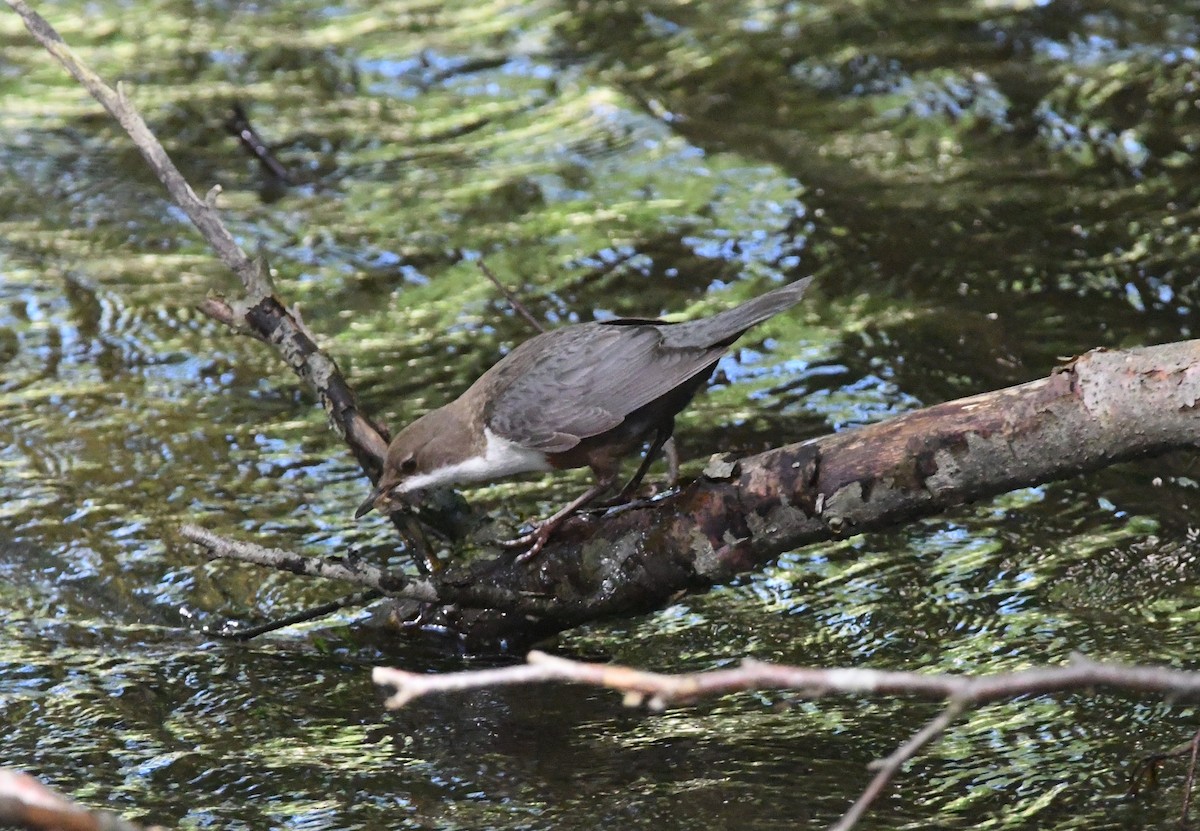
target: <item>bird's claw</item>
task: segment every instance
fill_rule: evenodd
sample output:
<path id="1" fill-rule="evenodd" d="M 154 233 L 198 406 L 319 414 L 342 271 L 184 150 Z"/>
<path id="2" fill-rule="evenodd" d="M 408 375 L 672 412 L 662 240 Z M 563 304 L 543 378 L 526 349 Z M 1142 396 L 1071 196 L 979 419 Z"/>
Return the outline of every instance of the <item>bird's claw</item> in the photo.
<path id="1" fill-rule="evenodd" d="M 516 562 L 523 563 L 530 561 L 543 549 L 555 529 L 556 525 L 548 522 L 542 522 L 534 525 L 530 532 L 509 540 L 502 540 L 497 543 L 500 547 L 508 549 L 515 549 L 526 548 L 523 552 L 516 557 Z"/>

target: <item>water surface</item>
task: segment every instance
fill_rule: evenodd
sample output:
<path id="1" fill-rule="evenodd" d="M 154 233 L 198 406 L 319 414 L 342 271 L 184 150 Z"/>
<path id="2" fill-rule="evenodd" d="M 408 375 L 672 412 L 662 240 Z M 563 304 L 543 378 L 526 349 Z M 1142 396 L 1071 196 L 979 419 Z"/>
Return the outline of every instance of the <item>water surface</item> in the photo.
<path id="1" fill-rule="evenodd" d="M 375 416 L 397 426 L 452 397 L 529 330 L 477 271 L 479 256 L 550 325 L 611 315 L 704 314 L 806 273 L 819 277 L 809 302 L 746 337 L 679 423 L 680 449 L 693 466 L 715 450 L 754 451 L 1041 376 L 1066 355 L 1192 337 L 1198 258 L 1197 2 L 651 2 L 115 3 L 43 3 L 39 8 L 104 77 L 121 81 L 199 192 L 219 183 L 226 219 L 245 245 L 262 254 Z M 626 710 L 610 693 L 562 688 L 487 691 L 434 700 L 388 715 L 367 676 L 376 662 L 434 671 L 487 663 L 365 628 L 356 612 L 242 645 L 212 641 L 202 629 L 230 618 L 255 622 L 337 596 L 338 587 L 201 560 L 176 534 L 180 523 L 314 553 L 354 549 L 383 560 L 395 547 L 383 523 L 349 521 L 367 486 L 310 397 L 265 346 L 228 333 L 193 309 L 210 292 L 236 289 L 115 127 L 6 13 L 0 15 L 0 708 L 2 760 L 87 802 L 178 827 L 235 829 L 821 827 L 840 815 L 866 781 L 868 761 L 886 754 L 935 712 L 915 702 L 796 701 L 783 694 L 744 695 L 655 715 Z M 560 652 L 676 672 L 726 666 L 745 655 L 768 661 L 986 673 L 1066 660 L 1070 654 L 1194 666 L 1196 461 L 1184 453 L 1017 492 L 896 530 L 787 553 L 773 568 L 639 619 L 598 623 L 560 637 Z M 1177 743 L 1197 729 L 1191 707 L 1109 693 L 1023 701 L 978 712 L 908 769 L 862 827 L 1119 828 L 1166 825 L 1178 812 L 1183 772 L 1169 766 L 1157 791 L 1133 804 L 1120 799 L 1138 754 Z M 583 479 L 561 475 L 468 493 L 501 516 L 530 516 L 573 493 Z M 243 104 L 300 183 L 284 188 L 238 149 L 221 125 L 234 101 Z"/>

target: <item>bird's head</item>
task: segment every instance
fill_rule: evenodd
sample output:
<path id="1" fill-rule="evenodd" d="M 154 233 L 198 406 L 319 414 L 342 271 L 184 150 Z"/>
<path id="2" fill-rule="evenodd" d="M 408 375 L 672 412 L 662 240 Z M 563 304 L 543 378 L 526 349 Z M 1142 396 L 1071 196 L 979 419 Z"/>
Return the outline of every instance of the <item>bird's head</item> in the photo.
<path id="1" fill-rule="evenodd" d="M 378 484 L 355 511 L 354 518 L 358 520 L 375 508 L 383 514 L 387 514 L 413 504 L 418 493 L 415 489 L 405 489 L 405 482 L 417 473 L 417 463 L 415 457 L 410 455 L 394 466 L 390 464 L 390 453 L 389 462 L 385 467 Z"/>
<path id="2" fill-rule="evenodd" d="M 355 520 L 375 509 L 386 514 L 418 504 L 422 499 L 424 489 L 447 481 L 440 473 L 453 463 L 453 443 L 448 447 L 447 438 L 455 422 L 443 416 L 441 410 L 435 410 L 416 420 L 395 436 L 389 445 L 383 468 L 377 485 L 355 511 Z"/>

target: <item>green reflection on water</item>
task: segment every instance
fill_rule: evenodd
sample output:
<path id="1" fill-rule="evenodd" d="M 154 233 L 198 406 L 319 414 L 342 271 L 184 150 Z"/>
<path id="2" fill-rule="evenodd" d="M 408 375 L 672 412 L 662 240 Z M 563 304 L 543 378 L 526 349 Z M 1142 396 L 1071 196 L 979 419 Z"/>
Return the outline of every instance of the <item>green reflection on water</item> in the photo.
<path id="1" fill-rule="evenodd" d="M 689 471 L 716 449 L 753 450 L 1038 376 L 1079 350 L 1190 337 L 1197 264 L 1193 4 L 589 3 L 141 4 L 58 2 L 42 9 L 101 74 L 122 81 L 201 193 L 216 183 L 233 231 L 264 255 L 374 413 L 395 426 L 454 395 L 529 331 L 460 253 L 479 255 L 551 325 L 603 315 L 706 314 L 804 272 L 820 276 L 809 303 L 749 336 L 679 424 Z M 473 693 L 384 715 L 366 673 L 375 661 L 442 670 L 460 662 L 373 633 L 318 626 L 250 647 L 216 646 L 195 637 L 197 623 L 266 616 L 325 599 L 336 589 L 230 565 L 201 565 L 173 530 L 188 519 L 230 535 L 319 551 L 392 552 L 387 528 L 347 521 L 365 485 L 315 407 L 265 347 L 227 334 L 191 309 L 208 292 L 233 287 L 115 129 L 5 13 L 0 21 L 0 469 L 0 719 L 6 727 L 5 759 L 93 803 L 194 828 L 791 827 L 829 823 L 866 779 L 865 768 L 933 714 L 929 706 L 744 696 L 661 715 L 630 714 L 606 693 L 551 689 Z M 663 669 L 700 669 L 750 655 L 767 660 L 985 672 L 1065 660 L 1069 652 L 1191 665 L 1196 611 L 1189 459 L 1167 458 L 1014 494 L 902 529 L 789 553 L 773 568 L 639 620 L 598 623 L 562 637 L 563 649 Z M 961 724 L 909 772 L 865 827 L 1130 827 L 1174 813 L 1177 777 L 1131 814 L 1115 801 L 1134 755 L 1190 734 L 1190 710 L 1105 697 L 996 706 Z M 223 134 L 220 120 L 240 100 L 302 184 L 281 190 Z M 471 494 L 503 518 L 531 515 L 577 486 L 565 475 Z"/>

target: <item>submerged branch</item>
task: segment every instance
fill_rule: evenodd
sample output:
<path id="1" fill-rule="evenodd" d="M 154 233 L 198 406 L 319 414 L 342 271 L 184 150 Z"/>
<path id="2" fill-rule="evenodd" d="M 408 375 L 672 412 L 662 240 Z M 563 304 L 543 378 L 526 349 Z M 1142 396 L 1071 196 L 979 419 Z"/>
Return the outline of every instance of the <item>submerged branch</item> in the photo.
<path id="1" fill-rule="evenodd" d="M 304 609 L 300 611 L 253 626 L 243 626 L 230 620 L 220 627 L 205 627 L 205 631 L 211 632 L 218 638 L 235 641 L 246 641 L 288 627 L 325 617 L 347 608 L 364 606 L 383 596 L 383 592 L 376 589 L 367 589 L 326 603 Z"/>

